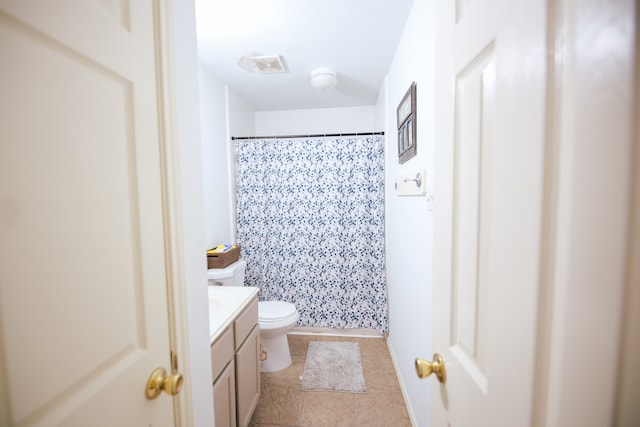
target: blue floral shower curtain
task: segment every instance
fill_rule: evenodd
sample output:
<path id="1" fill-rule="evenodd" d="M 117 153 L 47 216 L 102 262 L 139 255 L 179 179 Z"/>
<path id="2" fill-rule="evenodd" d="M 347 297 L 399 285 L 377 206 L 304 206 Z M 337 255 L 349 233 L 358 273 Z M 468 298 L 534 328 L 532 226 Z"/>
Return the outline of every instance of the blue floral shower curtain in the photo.
<path id="1" fill-rule="evenodd" d="M 388 326 L 384 255 L 384 141 L 380 136 L 357 137 L 265 140 L 239 140 L 235 141 L 237 182 L 237 235 L 247 267 L 245 284 L 260 287 L 260 300 L 280 300 L 294 303 L 300 314 L 299 325 L 341 328 L 374 328 L 386 334 Z"/>

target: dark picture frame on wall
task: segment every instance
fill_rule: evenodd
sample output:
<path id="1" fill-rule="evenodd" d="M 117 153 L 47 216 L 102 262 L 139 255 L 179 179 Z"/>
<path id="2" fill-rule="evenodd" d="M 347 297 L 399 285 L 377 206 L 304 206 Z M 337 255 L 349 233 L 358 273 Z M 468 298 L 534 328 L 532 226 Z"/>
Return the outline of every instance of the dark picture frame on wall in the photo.
<path id="1" fill-rule="evenodd" d="M 398 149 L 399 164 L 403 164 L 417 154 L 416 121 L 416 83 L 412 82 L 411 86 L 407 91 L 397 108 Z"/>

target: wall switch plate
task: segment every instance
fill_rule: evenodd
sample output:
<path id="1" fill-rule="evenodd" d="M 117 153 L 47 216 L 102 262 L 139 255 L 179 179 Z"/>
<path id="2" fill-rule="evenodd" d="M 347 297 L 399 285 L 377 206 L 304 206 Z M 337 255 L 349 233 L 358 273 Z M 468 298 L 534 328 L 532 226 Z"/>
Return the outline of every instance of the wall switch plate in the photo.
<path id="1" fill-rule="evenodd" d="M 395 183 L 396 195 L 401 196 L 424 196 L 426 192 L 426 169 L 417 169 L 402 174 L 396 177 Z"/>
<path id="2" fill-rule="evenodd" d="M 429 212 L 433 212 L 434 208 L 434 194 L 433 187 L 429 187 L 426 191 L 426 197 L 427 211 Z"/>

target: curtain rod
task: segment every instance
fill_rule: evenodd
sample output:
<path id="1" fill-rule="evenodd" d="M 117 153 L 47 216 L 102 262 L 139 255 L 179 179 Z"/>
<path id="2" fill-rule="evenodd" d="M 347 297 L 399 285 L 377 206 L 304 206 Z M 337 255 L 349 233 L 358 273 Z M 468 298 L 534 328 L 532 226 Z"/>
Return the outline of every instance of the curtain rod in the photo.
<path id="1" fill-rule="evenodd" d="M 274 139 L 297 138 L 304 138 L 327 137 L 355 136 L 376 135 L 384 135 L 384 131 L 380 132 L 375 132 L 353 133 L 347 133 L 325 134 L 317 134 L 295 135 L 264 136 L 242 137 L 231 137 L 231 141 L 238 140 L 261 139 Z"/>

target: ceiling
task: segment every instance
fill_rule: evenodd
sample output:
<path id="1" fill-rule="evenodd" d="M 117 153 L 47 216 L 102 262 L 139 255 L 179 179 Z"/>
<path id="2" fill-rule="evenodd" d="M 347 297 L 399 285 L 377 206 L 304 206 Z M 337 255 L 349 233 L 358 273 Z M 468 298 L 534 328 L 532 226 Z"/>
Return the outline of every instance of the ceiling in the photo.
<path id="1" fill-rule="evenodd" d="M 198 49 L 201 63 L 229 87 L 256 111 L 306 109 L 374 105 L 381 85 L 390 65 L 414 0 L 195 0 L 198 38 Z M 249 71 L 244 57 L 281 55 L 287 72 L 265 74 Z M 329 90 L 317 90 L 310 85 L 310 72 L 318 67 L 327 67 L 336 71 L 338 79 L 337 87 Z"/>

